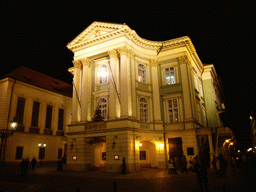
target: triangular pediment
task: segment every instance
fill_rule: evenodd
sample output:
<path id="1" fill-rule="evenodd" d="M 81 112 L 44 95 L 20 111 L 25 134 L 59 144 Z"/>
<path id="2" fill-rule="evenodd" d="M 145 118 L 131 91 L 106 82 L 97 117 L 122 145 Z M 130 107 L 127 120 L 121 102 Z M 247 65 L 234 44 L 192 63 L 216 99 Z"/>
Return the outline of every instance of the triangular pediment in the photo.
<path id="1" fill-rule="evenodd" d="M 72 47 L 76 45 L 80 44 L 89 40 L 96 39 L 97 39 L 104 36 L 108 34 L 110 34 L 121 29 L 129 28 L 127 25 L 123 24 L 119 24 L 100 22 L 94 22 L 88 27 L 73 40 L 66 46 L 68 47 Z"/>

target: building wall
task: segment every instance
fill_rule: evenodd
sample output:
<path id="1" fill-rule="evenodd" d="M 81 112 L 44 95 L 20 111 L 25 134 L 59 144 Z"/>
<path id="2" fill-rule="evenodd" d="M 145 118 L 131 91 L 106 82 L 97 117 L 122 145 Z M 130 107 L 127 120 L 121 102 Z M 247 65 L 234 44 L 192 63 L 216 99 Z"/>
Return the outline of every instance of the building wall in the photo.
<path id="1" fill-rule="evenodd" d="M 186 152 L 188 147 L 193 147 L 196 156 L 199 152 L 197 138 L 197 134 L 208 135 L 211 141 L 210 130 L 199 132 L 195 130 L 206 127 L 205 102 L 202 87 L 202 80 L 203 66 L 193 47 L 192 43 L 188 40 L 175 45 L 166 46 L 157 54 L 158 47 L 154 47 L 154 42 L 143 40 L 139 42 L 131 35 L 135 33 L 115 32 L 117 33 L 112 35 L 104 30 L 113 29 L 117 26 L 111 24 L 99 23 L 95 30 L 96 33 L 102 30 L 102 34 L 110 34 L 102 41 L 93 36 L 94 32 L 93 28 L 94 24 L 88 28 L 89 37 L 82 37 L 87 31 L 84 32 L 67 46 L 74 52 L 74 67 L 68 70 L 74 75 L 74 80 L 81 103 L 81 108 L 76 96 L 72 98 L 72 123 L 69 127 L 68 132 L 68 148 L 72 145 L 72 141 L 76 140 L 78 148 L 77 156 L 80 155 L 81 160 L 71 160 L 75 154 L 74 149 L 68 152 L 68 168 L 79 170 L 87 169 L 93 166 L 93 149 L 95 144 L 89 145 L 82 139 L 87 137 L 92 138 L 97 143 L 95 138 L 105 137 L 106 141 L 106 171 L 119 171 L 122 164 L 122 157 L 126 158 L 127 170 L 132 171 L 137 170 L 143 162 L 140 158 L 140 152 L 139 141 L 146 145 L 141 148 L 146 150 L 146 154 L 155 154 L 144 161 L 144 165 L 150 163 L 150 167 L 165 168 L 168 157 L 168 138 L 181 137 L 183 142 L 183 154 L 187 156 Z M 91 122 L 100 97 L 106 99 L 107 110 L 103 127 L 93 127 Z M 170 122 L 169 118 L 167 100 L 174 99 L 173 103 L 178 103 L 177 108 L 178 116 L 174 116 L 176 120 Z M 175 72 L 175 84 L 166 84 L 167 80 L 165 73 L 165 67 L 173 67 Z M 99 82 L 99 69 L 102 64 L 106 64 L 108 72 L 107 81 L 101 84 Z M 145 106 L 140 103 L 142 97 L 147 101 L 147 119 L 143 120 L 140 106 Z M 119 154 L 120 159 L 116 160 L 112 157 Z M 108 24 L 112 27 L 106 29 L 103 27 Z M 140 80 L 145 75 L 145 81 Z M 113 148 L 113 138 L 116 142 Z M 212 144 L 210 152 L 213 153 Z M 145 42 L 152 45 L 144 45 Z M 139 75 L 139 67 L 141 67 Z"/>
<path id="2" fill-rule="evenodd" d="M 1 94 L 1 105 L 5 106 L 0 108 L 1 114 L 1 128 L 6 126 L 8 116 L 7 116 L 9 108 L 8 104 L 11 97 L 11 91 L 12 93 L 12 99 L 9 122 L 16 116 L 18 98 L 20 97 L 25 99 L 24 113 L 23 120 L 23 124 L 18 126 L 17 131 L 11 136 L 7 138 L 7 142 L 5 156 L 5 162 L 18 162 L 22 160 L 16 158 L 16 151 L 17 147 L 23 147 L 23 151 L 22 158 L 28 158 L 31 160 L 34 156 L 38 161 L 39 157 L 39 148 L 38 144 L 41 143 L 41 147 L 46 143 L 45 152 L 45 159 L 42 161 L 54 161 L 58 160 L 58 149 L 61 149 L 64 154 L 64 146 L 66 142 L 65 132 L 67 132 L 67 126 L 71 121 L 71 98 L 34 86 L 19 81 L 8 78 L 1 80 L 1 90 L 5 90 Z M 39 112 L 38 127 L 31 127 L 31 121 L 34 101 L 39 102 L 40 104 Z M 51 129 L 45 129 L 46 113 L 47 104 L 53 106 L 52 110 Z M 64 109 L 63 131 L 58 131 L 58 123 L 59 109 Z M 13 93 L 12 90 L 12 85 L 14 84 Z M 7 85 L 9 85 L 7 89 Z"/>

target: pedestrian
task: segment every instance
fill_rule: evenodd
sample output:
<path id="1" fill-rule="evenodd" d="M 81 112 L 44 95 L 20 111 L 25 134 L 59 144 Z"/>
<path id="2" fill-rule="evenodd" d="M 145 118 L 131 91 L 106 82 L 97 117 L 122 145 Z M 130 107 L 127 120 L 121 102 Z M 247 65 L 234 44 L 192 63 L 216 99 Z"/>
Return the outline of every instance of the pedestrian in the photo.
<path id="1" fill-rule="evenodd" d="M 121 174 L 126 174 L 126 168 L 125 157 L 123 157 L 122 164 L 122 169 Z"/>
<path id="2" fill-rule="evenodd" d="M 194 170 L 194 166 L 193 162 L 195 158 L 194 156 L 194 158 L 189 160 L 190 167 L 188 169 L 189 172 L 191 169 L 192 173 Z"/>
<path id="3" fill-rule="evenodd" d="M 217 172 L 217 168 L 216 164 L 218 160 L 218 159 L 214 154 L 213 157 L 212 162 L 211 162 L 215 171 Z"/>
<path id="4" fill-rule="evenodd" d="M 168 174 L 174 173 L 175 175 L 176 171 L 174 166 L 174 162 L 175 163 L 173 158 L 169 160 L 168 169 Z"/>
<path id="5" fill-rule="evenodd" d="M 199 184 L 200 190 L 202 192 L 204 191 L 207 192 L 209 191 L 208 184 L 207 169 L 207 165 L 203 162 L 206 162 L 202 159 L 199 159 L 199 157 L 197 154 L 195 161 L 194 169 L 197 175 L 197 180 Z"/>
<path id="6" fill-rule="evenodd" d="M 228 168 L 228 163 L 227 162 L 224 158 L 222 153 L 220 153 L 218 158 L 220 163 L 220 175 L 221 177 L 225 177 L 227 166 Z"/>
<path id="7" fill-rule="evenodd" d="M 187 161 L 185 156 L 184 154 L 181 158 L 181 168 L 182 168 L 181 172 L 183 175 L 184 171 L 187 175 Z"/>
<path id="8" fill-rule="evenodd" d="M 32 170 L 34 170 L 36 163 L 37 162 L 35 157 L 34 156 L 31 162 L 32 168 Z"/>
<path id="9" fill-rule="evenodd" d="M 26 174 L 26 170 L 25 165 L 26 164 L 25 159 L 23 159 L 20 164 L 21 170 L 21 177 L 24 178 Z"/>

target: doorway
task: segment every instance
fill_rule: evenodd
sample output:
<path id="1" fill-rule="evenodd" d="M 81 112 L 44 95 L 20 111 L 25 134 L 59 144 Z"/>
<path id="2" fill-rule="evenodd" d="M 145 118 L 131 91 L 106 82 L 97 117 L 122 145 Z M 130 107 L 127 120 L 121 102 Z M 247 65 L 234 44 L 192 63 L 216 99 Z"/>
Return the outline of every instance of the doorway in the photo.
<path id="1" fill-rule="evenodd" d="M 140 166 L 144 168 L 156 167 L 157 166 L 156 159 L 156 149 L 155 144 L 149 141 L 143 141 L 142 143 L 141 141 L 140 152 Z"/>
<path id="2" fill-rule="evenodd" d="M 100 168 L 104 169 L 106 164 L 106 142 L 98 142 L 100 143 L 95 143 L 94 154 L 94 167 L 96 168 Z"/>

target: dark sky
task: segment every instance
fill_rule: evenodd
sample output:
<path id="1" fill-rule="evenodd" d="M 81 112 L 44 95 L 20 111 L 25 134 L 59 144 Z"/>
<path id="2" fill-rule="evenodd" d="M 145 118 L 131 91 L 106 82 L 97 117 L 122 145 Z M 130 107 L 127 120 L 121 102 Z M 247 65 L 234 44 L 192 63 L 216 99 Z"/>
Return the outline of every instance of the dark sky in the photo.
<path id="1" fill-rule="evenodd" d="M 121 1 L 117 2 L 109 1 L 82 1 L 85 3 L 76 3 L 73 1 L 48 1 L 46 2 L 32 1 L 25 3 L 22 1 L 17 2 L 5 1 L 1 2 L 2 15 L 1 19 L 2 23 L 1 28 L 2 33 L 1 58 L 1 76 L 20 66 L 24 66 L 38 71 L 67 82 L 71 84 L 71 76 L 66 70 L 72 66 L 73 53 L 66 48 L 66 45 L 85 29 L 94 21 L 101 21 L 119 23 L 126 23 L 131 29 L 135 30 L 140 37 L 150 40 L 161 41 L 186 36 L 190 37 L 202 62 L 208 64 L 214 64 L 218 75 L 222 78 L 226 99 L 226 105 L 227 113 L 231 122 L 231 127 L 239 138 L 247 139 L 249 127 L 248 127 L 250 111 L 255 107 L 255 68 L 254 50 L 255 34 L 253 29 L 255 26 L 255 21 L 254 17 L 255 7 L 253 1 L 197 2 L 193 1 L 176 3 L 178 1 L 145 1 L 141 2 L 135 1 Z"/>

